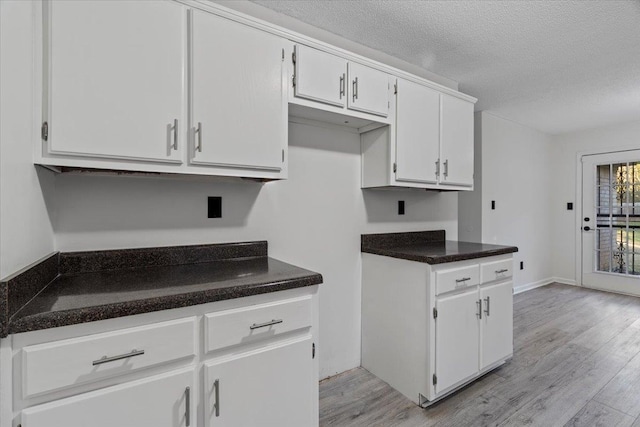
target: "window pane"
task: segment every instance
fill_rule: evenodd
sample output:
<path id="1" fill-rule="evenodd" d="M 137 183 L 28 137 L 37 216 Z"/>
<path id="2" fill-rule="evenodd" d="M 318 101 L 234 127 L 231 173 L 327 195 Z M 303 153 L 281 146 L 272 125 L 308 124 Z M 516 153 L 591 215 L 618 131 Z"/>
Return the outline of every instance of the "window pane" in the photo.
<path id="1" fill-rule="evenodd" d="M 610 272 L 610 260 L 611 252 L 607 251 L 597 251 L 596 254 L 596 261 L 597 271 Z"/>
<path id="2" fill-rule="evenodd" d="M 610 251 L 612 248 L 612 229 L 597 229 L 596 234 L 597 232 L 597 244 L 596 249 L 602 251 Z"/>
<path id="3" fill-rule="evenodd" d="M 612 165 L 612 175 L 613 183 L 619 185 L 628 184 L 627 165 L 628 164 L 624 163 L 622 164 L 616 164 Z"/>
<path id="4" fill-rule="evenodd" d="M 607 186 L 611 185 L 610 172 L 610 166 L 611 165 L 608 164 L 604 165 L 598 165 L 597 168 L 597 174 L 596 172 L 597 180 L 597 186 Z"/>
<path id="5" fill-rule="evenodd" d="M 625 274 L 627 273 L 627 264 L 626 253 L 622 252 L 613 252 L 612 258 L 612 266 L 611 271 L 616 273 Z"/>

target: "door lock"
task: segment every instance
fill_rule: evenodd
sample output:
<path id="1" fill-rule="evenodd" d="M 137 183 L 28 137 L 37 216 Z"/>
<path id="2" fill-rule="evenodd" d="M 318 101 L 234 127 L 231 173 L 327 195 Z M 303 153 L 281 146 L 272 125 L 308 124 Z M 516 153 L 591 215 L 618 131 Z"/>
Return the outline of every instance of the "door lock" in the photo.
<path id="1" fill-rule="evenodd" d="M 584 226 L 583 229 L 585 231 L 589 231 L 592 229 L 588 226 Z"/>

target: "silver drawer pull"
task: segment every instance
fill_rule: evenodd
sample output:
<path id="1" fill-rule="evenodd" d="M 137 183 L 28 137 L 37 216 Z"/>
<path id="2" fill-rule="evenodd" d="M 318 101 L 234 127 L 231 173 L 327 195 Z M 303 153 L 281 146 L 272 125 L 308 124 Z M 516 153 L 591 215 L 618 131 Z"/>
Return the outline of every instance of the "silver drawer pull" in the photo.
<path id="1" fill-rule="evenodd" d="M 490 316 L 490 298 L 488 295 L 485 299 L 486 305 L 485 314 L 486 312 L 487 317 Z"/>
<path id="2" fill-rule="evenodd" d="M 495 273 L 498 274 L 504 273 L 508 271 L 508 269 L 502 269 L 500 270 L 496 270 Z"/>
<path id="3" fill-rule="evenodd" d="M 263 323 L 259 324 L 254 323 L 254 324 L 250 326 L 251 331 L 252 330 L 260 328 L 266 327 L 277 324 L 283 323 L 283 320 L 281 319 L 275 319 L 268 322 Z"/>
<path id="4" fill-rule="evenodd" d="M 190 397 L 191 393 L 190 392 L 190 387 L 186 387 L 185 392 L 185 426 L 188 427 L 190 426 Z"/>
<path id="5" fill-rule="evenodd" d="M 129 353 L 110 357 L 104 356 L 101 358 L 92 362 L 93 367 L 94 366 L 115 361 L 120 360 L 145 354 L 145 350 L 138 350 L 134 349 Z"/>
<path id="6" fill-rule="evenodd" d="M 455 281 L 456 283 L 460 283 L 465 282 L 471 280 L 471 278 L 470 277 L 466 277 L 461 279 L 456 279 Z"/>
<path id="7" fill-rule="evenodd" d="M 220 400 L 219 395 L 220 383 L 218 378 L 214 382 L 214 389 L 215 395 L 214 393 L 215 401 L 214 405 L 215 416 L 219 418 L 220 412 Z"/>

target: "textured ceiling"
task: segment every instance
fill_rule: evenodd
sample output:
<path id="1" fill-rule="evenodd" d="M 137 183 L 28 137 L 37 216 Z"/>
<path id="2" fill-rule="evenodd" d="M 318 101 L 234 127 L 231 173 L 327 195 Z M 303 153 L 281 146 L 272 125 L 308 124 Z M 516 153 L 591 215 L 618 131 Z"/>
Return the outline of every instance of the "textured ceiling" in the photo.
<path id="1" fill-rule="evenodd" d="M 490 110 L 503 117 L 551 134 L 557 134 L 631 120 L 640 120 L 640 1 L 595 0 L 591 1 L 470 1 L 318 0 L 314 1 L 259 0 L 255 3 L 394 56 L 459 82 L 460 90 L 479 99 L 476 110 Z"/>

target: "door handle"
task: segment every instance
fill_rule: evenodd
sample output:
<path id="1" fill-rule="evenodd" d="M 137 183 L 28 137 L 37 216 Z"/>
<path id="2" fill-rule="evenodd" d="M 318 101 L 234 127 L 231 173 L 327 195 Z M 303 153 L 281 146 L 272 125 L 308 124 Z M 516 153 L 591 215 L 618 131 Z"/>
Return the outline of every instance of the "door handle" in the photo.
<path id="1" fill-rule="evenodd" d="M 477 316 L 480 318 L 478 319 L 482 319 L 482 299 L 480 299 L 476 301 L 477 309 L 478 307 Z"/>
<path id="2" fill-rule="evenodd" d="M 489 315 L 490 317 L 490 298 L 489 296 L 485 298 L 486 306 L 485 312 L 488 318 Z"/>
<path id="3" fill-rule="evenodd" d="M 345 94 L 345 80 L 346 76 L 344 72 L 340 78 L 340 100 Z"/>
<path id="4" fill-rule="evenodd" d="M 194 130 L 194 134 L 197 134 L 197 143 L 195 147 L 195 151 L 200 152 L 202 152 L 202 123 L 198 122 L 197 128 Z"/>
<path id="5" fill-rule="evenodd" d="M 355 77 L 355 78 L 352 83 L 352 94 L 353 100 L 354 102 L 357 98 L 358 100 L 358 77 Z"/>
<path id="6" fill-rule="evenodd" d="M 190 426 L 190 387 L 186 387 L 185 392 L 185 408 L 186 406 L 185 413 L 185 426 L 188 427 Z"/>
<path id="7" fill-rule="evenodd" d="M 215 402 L 213 406 L 215 411 L 215 416 L 219 418 L 220 412 L 220 406 L 219 393 L 220 383 L 218 378 L 214 382 L 214 392 Z"/>

